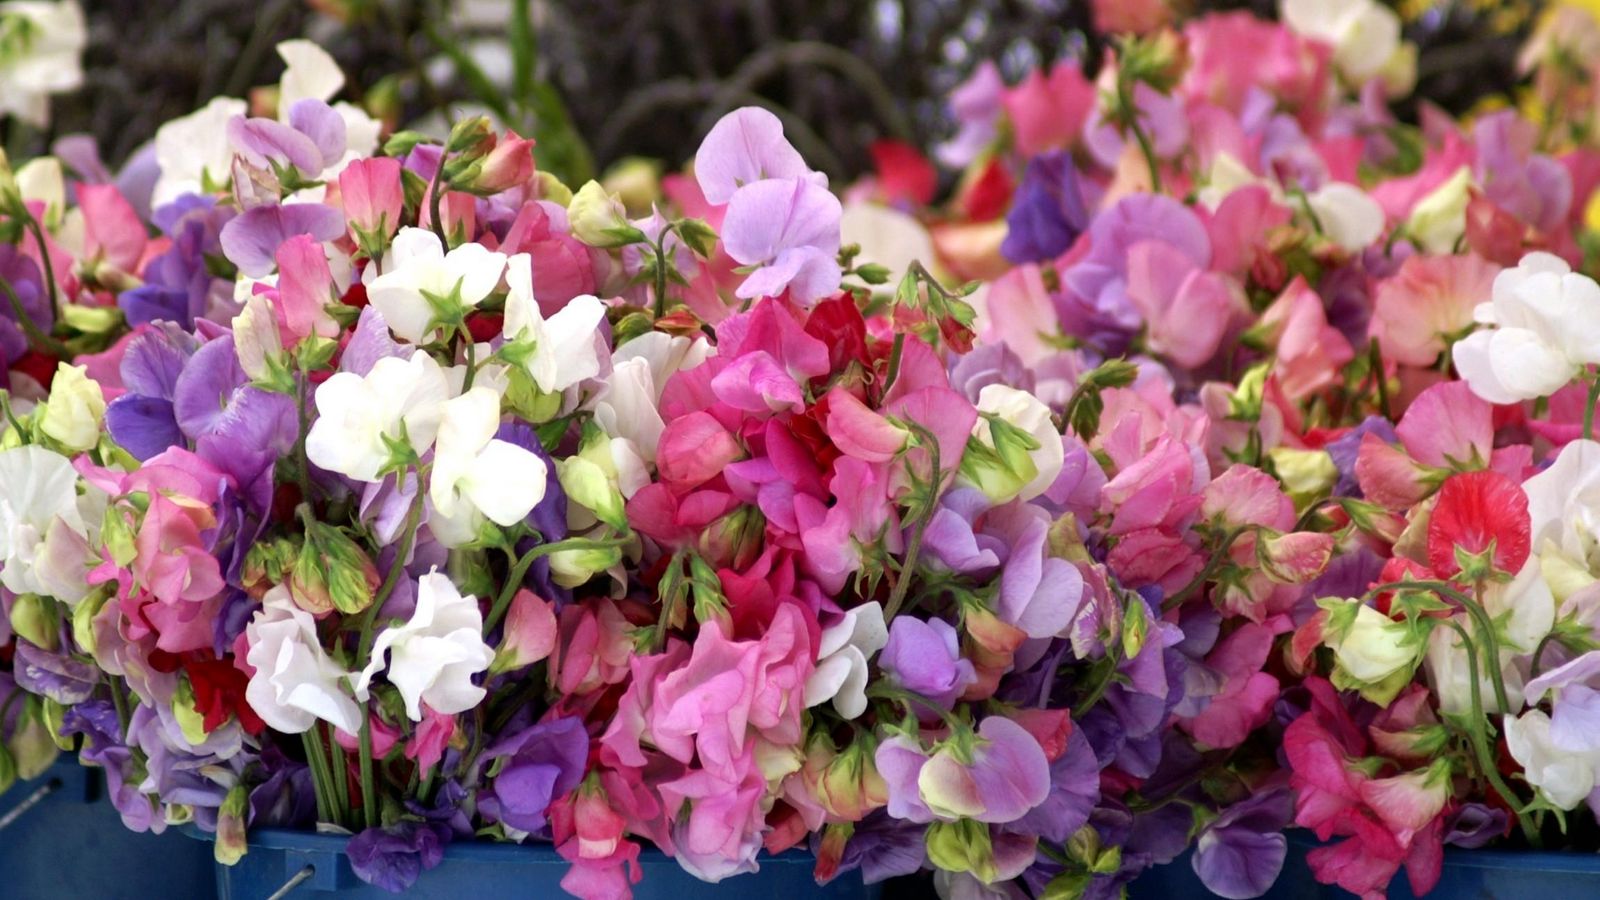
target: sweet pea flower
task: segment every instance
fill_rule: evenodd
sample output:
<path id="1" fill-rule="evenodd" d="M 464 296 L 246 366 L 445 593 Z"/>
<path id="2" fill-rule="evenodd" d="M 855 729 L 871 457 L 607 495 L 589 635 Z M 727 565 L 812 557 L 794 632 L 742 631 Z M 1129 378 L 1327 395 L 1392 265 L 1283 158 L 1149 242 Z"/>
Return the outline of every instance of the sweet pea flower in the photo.
<path id="1" fill-rule="evenodd" d="M 353 160 L 341 173 L 338 180 L 340 201 L 351 232 L 357 241 L 369 255 L 381 256 L 389 240 L 399 228 L 404 205 L 401 177 L 402 165 L 399 159 L 383 157 Z"/>
<path id="2" fill-rule="evenodd" d="M 246 660 L 252 671 L 246 694 L 251 707 L 272 729 L 293 734 L 307 732 L 319 718 L 353 735 L 360 730 L 361 712 L 344 683 L 354 674 L 339 667 L 324 651 L 313 617 L 294 603 L 287 587 L 280 585 L 269 591 L 245 631 Z"/>
<path id="3" fill-rule="evenodd" d="M 383 316 L 397 336 L 413 344 L 427 343 L 437 335 L 436 319 L 440 316 L 464 316 L 492 292 L 500 282 L 507 260 L 505 254 L 491 251 L 479 243 L 465 243 L 446 253 L 438 238 L 430 229 L 407 227 L 400 230 L 383 259 L 382 274 L 375 277 L 367 286 L 369 301 Z"/>
<path id="4" fill-rule="evenodd" d="M 551 719 L 501 737 L 485 748 L 482 760 L 497 767 L 490 789 L 479 797 L 480 806 L 487 817 L 521 833 L 540 832 L 546 825 L 548 812 L 552 803 L 570 793 L 582 781 L 589 750 L 589 738 L 582 719 L 575 717 Z"/>
<path id="5" fill-rule="evenodd" d="M 344 233 L 344 222 L 338 211 L 321 203 L 296 203 L 283 206 L 270 204 L 254 207 L 229 220 L 220 231 L 219 242 L 224 253 L 245 275 L 261 279 L 273 272 L 279 247 L 295 235 L 307 235 L 319 242 L 334 240 Z"/>
<path id="6" fill-rule="evenodd" d="M 805 704 L 809 708 L 832 700 L 836 711 L 846 719 L 853 719 L 865 712 L 867 703 L 864 691 L 868 681 L 869 659 L 886 645 L 888 637 L 881 606 L 876 600 L 846 611 L 839 622 L 823 630 L 817 656 L 817 665 L 805 685 Z"/>
<path id="7" fill-rule="evenodd" d="M 973 162 L 995 137 L 999 118 L 1002 112 L 1001 101 L 1005 88 L 998 66 L 991 60 L 985 59 L 978 64 L 968 78 L 952 90 L 949 100 L 950 109 L 959 126 L 957 134 L 935 148 L 934 154 L 941 163 L 952 169 L 961 169 Z"/>
<path id="8" fill-rule="evenodd" d="M 429 492 L 435 517 L 429 521 L 436 538 L 451 547 L 475 538 L 482 516 L 504 528 L 522 521 L 544 497 L 550 469 L 543 459 L 528 449 L 496 437 L 500 424 L 500 396 L 491 388 L 479 385 L 442 405 Z"/>
<path id="9" fill-rule="evenodd" d="M 887 641 L 879 657 L 879 664 L 885 674 L 901 687 L 921 695 L 937 705 L 948 708 L 977 677 L 971 662 L 960 655 L 956 630 L 941 618 L 925 621 L 909 616 L 897 616 L 890 626 Z"/>
<path id="10" fill-rule="evenodd" d="M 842 207 L 837 197 L 825 188 L 803 178 L 763 180 L 740 188 L 729 201 L 723 224 L 723 242 L 729 256 L 741 265 L 757 267 L 736 290 L 736 295 L 746 299 L 779 295 L 787 290 L 797 302 L 809 304 L 832 294 L 838 288 L 842 274 L 838 261 Z"/>
<path id="11" fill-rule="evenodd" d="M 429 354 L 418 352 L 408 358 L 388 357 L 378 360 L 364 377 L 347 371 L 333 374 L 313 394 L 319 416 L 307 434 L 306 449 L 309 459 L 319 467 L 364 482 L 378 481 L 380 472 L 392 455 L 387 442 L 404 440 L 419 456 L 432 446 L 439 430 L 450 388 L 445 374 Z"/>
<path id="12" fill-rule="evenodd" d="M 83 72 L 80 58 L 87 43 L 87 32 L 82 9 L 75 0 L 60 2 L 9 2 L 0 7 L 0 29 L 21 35 L 21 40 L 8 43 L 5 55 L 0 57 L 0 79 L 7 87 L 0 99 L 0 116 L 12 115 L 40 129 L 49 124 L 49 95 L 76 90 L 83 82 Z"/>
<path id="13" fill-rule="evenodd" d="M 781 121 L 770 111 L 760 107 L 743 107 L 724 115 L 706 135 L 695 156 L 694 173 L 706 201 L 715 206 L 726 205 L 741 188 L 764 180 L 801 179 L 826 188 L 827 176 L 810 170 L 799 153 L 784 137 Z"/>
<path id="14" fill-rule="evenodd" d="M 1053 421 L 1050 408 L 1030 393 L 1001 384 L 990 384 L 980 391 L 976 407 L 981 414 L 973 426 L 970 439 L 996 452 L 1015 477 L 998 483 L 986 478 L 982 486 L 992 502 L 999 504 L 1013 499 L 1030 500 L 1045 492 L 1061 473 L 1065 457 L 1064 447 Z M 1032 447 L 1010 446 L 1015 441 L 996 431 L 990 416 L 1031 438 Z M 1020 462 L 1016 450 L 1021 450 L 1027 462 Z"/>
<path id="15" fill-rule="evenodd" d="M 374 641 L 369 662 L 354 683 L 356 698 L 366 701 L 373 678 L 382 670 L 404 700 L 408 717 L 419 722 L 423 719 L 422 705 L 447 716 L 473 709 L 486 695 L 485 689 L 473 684 L 473 677 L 488 668 L 495 654 L 482 638 L 483 618 L 475 596 L 461 594 L 449 578 L 435 569 L 420 578 L 416 586 L 416 608 L 407 622 L 385 628 Z"/>
<path id="16" fill-rule="evenodd" d="M 942 743 L 919 769 L 916 776 L 917 795 L 935 819 L 948 822 L 967 817 L 980 822 L 1000 824 L 1013 822 L 1047 799 L 1051 782 L 1049 763 L 1037 740 L 1014 720 L 992 715 L 980 722 L 975 741 L 970 733 L 956 735 Z M 891 795 L 895 787 L 890 780 Z"/>
<path id="17" fill-rule="evenodd" d="M 58 592 L 50 582 L 46 562 L 50 534 L 62 527 L 80 535 L 86 533 L 77 495 L 77 475 L 69 461 L 59 454 L 35 445 L 0 450 L 0 583 L 16 594 L 34 593 L 53 596 Z M 79 598 L 61 597 L 66 601 Z"/>
<path id="18" fill-rule="evenodd" d="M 76 452 L 86 451 L 97 445 L 106 408 L 106 402 L 99 384 L 87 377 L 85 366 L 73 366 L 61 361 L 51 384 L 51 393 L 42 419 L 39 424 L 40 431 L 69 451 Z"/>
<path id="19" fill-rule="evenodd" d="M 204 194 L 227 183 L 233 156 L 227 133 L 227 122 L 246 113 L 248 107 L 244 100 L 227 97 L 217 97 L 195 112 L 167 122 L 157 130 L 155 139 L 156 157 L 161 173 L 152 193 L 152 203 L 157 206 L 166 204 L 185 194 Z"/>
<path id="20" fill-rule="evenodd" d="M 1406 626 L 1391 619 L 1371 606 L 1352 601 L 1345 601 L 1354 606 L 1348 626 L 1330 636 L 1327 643 L 1333 650 L 1340 669 L 1364 690 L 1387 687 L 1384 683 L 1397 673 L 1414 666 L 1419 659 L 1421 648 L 1415 645 Z"/>
<path id="21" fill-rule="evenodd" d="M 506 357 L 523 359 L 522 365 L 542 392 L 557 392 L 599 374 L 600 366 L 596 351 L 598 328 L 605 315 L 605 306 L 593 294 L 576 297 L 548 319 L 543 316 L 533 294 L 531 256 L 517 253 L 507 261 L 506 280 L 509 290 L 505 305 L 503 333 L 509 343 L 501 351 Z"/>
<path id="22" fill-rule="evenodd" d="M 1490 295 L 1498 267 L 1471 253 L 1446 256 L 1413 255 L 1405 260 L 1396 274 L 1380 282 L 1375 295 L 1369 335 L 1378 339 L 1381 351 L 1386 359 L 1407 365 L 1429 367 L 1446 348 L 1446 341 L 1473 325 L 1473 311 L 1481 298 Z"/>
<path id="23" fill-rule="evenodd" d="M 1581 374 L 1586 366 L 1600 361 L 1600 285 L 1583 274 L 1574 273 L 1564 260 L 1546 252 L 1526 254 L 1516 268 L 1502 271 L 1495 277 L 1491 301 L 1478 305 L 1474 313 L 1476 321 L 1493 327 L 1474 332 L 1454 345 L 1454 360 L 1458 371 L 1475 393 L 1494 404 L 1509 404 L 1549 396 Z"/>
<path id="24" fill-rule="evenodd" d="M 1554 737 L 1555 727 L 1551 716 L 1539 709 L 1531 709 L 1514 718 L 1508 716 L 1504 721 L 1506 744 L 1512 756 L 1523 769 L 1524 777 L 1553 805 L 1562 810 L 1572 810 L 1591 796 L 1600 777 L 1600 750 L 1574 751 L 1558 746 Z"/>
<path id="25" fill-rule="evenodd" d="M 1298 275 L 1261 317 L 1260 325 L 1270 333 L 1277 344 L 1274 371 L 1285 394 L 1292 400 L 1302 400 L 1334 383 L 1342 367 L 1354 357 L 1354 351 L 1342 333 L 1329 323 L 1323 301 Z"/>
<path id="26" fill-rule="evenodd" d="M 1450 254 L 1466 231 L 1466 214 L 1471 198 L 1473 179 L 1470 167 L 1462 165 L 1453 174 L 1416 202 L 1404 224 L 1404 231 L 1422 248 L 1431 254 Z"/>
<path id="27" fill-rule="evenodd" d="M 1384 213 L 1380 205 L 1359 187 L 1344 182 L 1332 182 L 1307 195 L 1306 203 L 1323 235 L 1348 253 L 1359 253 L 1381 236 L 1385 222 Z"/>
<path id="28" fill-rule="evenodd" d="M 1576 440 L 1565 445 L 1550 466 L 1524 482 L 1523 489 L 1528 499 L 1531 547 L 1556 598 L 1562 601 L 1595 581 L 1595 535 L 1600 533 L 1600 441 Z"/>
<path id="29" fill-rule="evenodd" d="M 1325 42 L 1333 47 L 1333 61 L 1341 73 L 1351 82 L 1358 85 L 1381 74 L 1393 56 L 1401 50 L 1401 22 L 1395 12 L 1373 0 L 1280 0 L 1281 19 L 1298 34 Z"/>

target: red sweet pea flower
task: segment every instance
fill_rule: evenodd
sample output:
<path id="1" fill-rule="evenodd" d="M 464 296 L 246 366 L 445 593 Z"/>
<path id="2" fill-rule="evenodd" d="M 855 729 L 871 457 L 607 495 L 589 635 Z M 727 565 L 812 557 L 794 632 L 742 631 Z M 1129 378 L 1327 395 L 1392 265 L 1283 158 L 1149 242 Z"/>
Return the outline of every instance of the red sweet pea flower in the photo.
<path id="1" fill-rule="evenodd" d="M 905 200 L 920 206 L 932 201 L 937 185 L 937 170 L 915 147 L 901 141 L 883 139 L 872 142 L 869 148 L 877 172 L 878 188 L 888 201 Z"/>
<path id="2" fill-rule="evenodd" d="M 1531 523 L 1526 495 L 1520 486 L 1503 474 L 1490 470 L 1480 470 L 1453 475 L 1444 482 L 1428 524 L 1428 555 L 1431 566 L 1440 576 L 1453 577 L 1463 572 L 1459 554 L 1483 558 L 1497 571 L 1512 573 L 1518 572 L 1529 557 Z"/>
<path id="3" fill-rule="evenodd" d="M 208 733 L 221 727 L 233 716 L 237 716 L 241 725 L 248 734 L 257 735 L 264 731 L 266 725 L 245 700 L 249 677 L 230 662 L 222 660 L 187 660 L 182 664 L 193 690 L 196 708 L 203 716 L 203 726 Z"/>

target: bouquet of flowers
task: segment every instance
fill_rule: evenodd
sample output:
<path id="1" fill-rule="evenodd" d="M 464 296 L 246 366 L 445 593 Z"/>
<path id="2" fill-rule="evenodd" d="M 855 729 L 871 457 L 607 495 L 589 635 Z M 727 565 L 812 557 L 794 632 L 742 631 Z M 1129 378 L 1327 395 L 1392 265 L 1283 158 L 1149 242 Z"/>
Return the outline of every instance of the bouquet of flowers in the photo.
<path id="1" fill-rule="evenodd" d="M 1282 25 L 1226 12 L 1168 28 L 1165 15 L 1130 16 L 1119 49 L 1093 77 L 1067 61 L 1008 86 L 988 64 L 951 97 L 959 132 L 933 156 L 965 171 L 947 204 L 931 207 L 938 172 L 914 147 L 880 143 L 878 173 L 836 194 L 759 107 L 731 111 L 705 137 L 688 172 L 566 185 L 536 167 L 533 142 L 470 117 L 440 136 L 393 130 L 338 97 L 344 76 L 314 43 L 283 43 L 284 80 L 252 103 L 223 97 L 165 127 L 117 179 L 79 142 L 15 168 L 0 158 L 0 352 L 10 378 L 0 442 L 0 595 L 15 642 L 0 739 L 46 757 L 52 741 L 106 770 L 114 803 L 131 829 L 189 823 L 214 834 L 219 861 L 238 861 L 254 827 L 338 831 L 361 878 L 399 892 L 461 840 L 549 843 L 572 864 L 562 886 L 582 898 L 629 897 L 647 844 L 709 882 L 758 871 L 763 854 L 805 846 L 822 882 L 856 871 L 868 882 L 930 869 L 944 897 L 1116 897 L 1143 871 L 1193 848 L 1194 871 L 1218 895 L 1259 896 L 1283 866 L 1291 822 L 1343 840 L 1312 852 L 1320 879 L 1377 895 L 1403 864 L 1425 891 L 1447 843 L 1474 847 L 1513 831 L 1537 844 L 1593 793 L 1598 762 L 1583 725 L 1594 665 L 1589 478 L 1600 308 L 1584 211 L 1600 175 L 1581 114 L 1561 133 L 1502 109 L 1464 128 L 1440 114 L 1403 126 L 1386 109 L 1411 80 L 1398 18 L 1372 0 L 1285 0 Z M 1539 37 L 1529 66 L 1566 66 L 1589 25 Z M 1563 107 L 1587 101 L 1573 81 L 1541 74 L 1542 97 Z"/>

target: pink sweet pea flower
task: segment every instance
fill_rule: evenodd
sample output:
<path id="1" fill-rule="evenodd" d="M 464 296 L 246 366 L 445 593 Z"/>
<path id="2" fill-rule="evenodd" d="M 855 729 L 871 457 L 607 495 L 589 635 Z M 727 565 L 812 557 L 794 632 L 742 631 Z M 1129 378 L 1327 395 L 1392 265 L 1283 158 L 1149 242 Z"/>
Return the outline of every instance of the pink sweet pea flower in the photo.
<path id="1" fill-rule="evenodd" d="M 978 323 L 979 336 L 985 342 L 1002 343 L 1019 357 L 1024 366 L 1033 367 L 1060 352 L 1050 339 L 1060 335 L 1056 311 L 1045 285 L 1040 267 L 1033 262 L 1013 268 L 988 285 Z"/>
<path id="2" fill-rule="evenodd" d="M 533 154 L 534 140 L 520 137 L 514 132 L 507 132 L 483 159 L 482 169 L 472 181 L 471 189 L 480 194 L 496 194 L 527 183 L 535 174 L 535 164 Z"/>
<path id="3" fill-rule="evenodd" d="M 404 204 L 401 180 L 401 161 L 394 158 L 380 157 L 354 160 L 341 172 L 338 181 L 341 202 L 352 233 L 368 251 L 381 255 L 382 248 L 400 227 Z"/>
<path id="4" fill-rule="evenodd" d="M 1427 388 L 1413 400 L 1395 430 L 1407 453 L 1417 462 L 1433 467 L 1478 468 L 1487 465 L 1494 453 L 1493 407 L 1477 396 L 1464 381 L 1438 383 Z"/>
<path id="5" fill-rule="evenodd" d="M 1354 358 L 1354 351 L 1344 336 L 1328 322 L 1322 299 L 1298 276 L 1262 316 L 1260 324 L 1275 335 L 1276 353 L 1274 373 L 1287 397 L 1295 401 L 1302 400 L 1334 383 L 1344 365 Z"/>
<path id="6" fill-rule="evenodd" d="M 722 234 L 723 244 L 731 258 L 742 265 L 759 267 L 736 290 L 739 298 L 776 297 L 787 290 L 796 302 L 809 304 L 832 294 L 838 287 L 843 273 L 838 264 L 842 208 L 838 199 L 827 188 L 802 178 L 764 180 L 743 186 L 729 201 Z"/>
<path id="7" fill-rule="evenodd" d="M 676 811 L 688 806 L 688 814 L 675 822 L 672 831 L 672 843 L 675 857 L 685 869 L 703 880 L 715 882 L 734 875 L 757 871 L 755 856 L 762 846 L 762 834 L 765 816 L 761 804 L 767 793 L 767 783 L 755 761 L 753 748 L 748 748 L 736 759 L 730 761 L 731 770 L 726 777 L 709 770 L 694 770 L 659 787 L 666 808 Z"/>
<path id="8" fill-rule="evenodd" d="M 1222 640 L 1206 659 L 1225 679 L 1221 692 L 1212 697 L 1204 710 L 1181 724 L 1199 743 L 1211 748 L 1229 748 L 1237 746 L 1269 719 L 1280 690 L 1278 678 L 1261 671 L 1272 650 L 1274 635 L 1271 629 L 1255 623 L 1246 623 Z"/>
<path id="9" fill-rule="evenodd" d="M 115 185 L 79 184 L 77 188 L 77 197 L 83 215 L 86 260 L 100 259 L 123 273 L 134 274 L 138 272 L 149 240 L 145 226 L 134 209 Z"/>
<path id="10" fill-rule="evenodd" d="M 417 727 L 414 735 L 406 744 L 403 755 L 417 763 L 420 772 L 429 773 L 441 761 L 445 750 L 456 731 L 456 716 L 439 713 L 424 704 L 424 717 Z"/>
<path id="11" fill-rule="evenodd" d="M 1172 245 L 1161 241 L 1140 241 L 1128 249 L 1127 297 L 1146 322 L 1148 343 L 1153 352 L 1165 355 L 1184 368 L 1197 368 L 1214 355 L 1224 334 L 1245 306 L 1239 286 L 1223 275 L 1205 270 L 1194 262 L 1191 257 Z"/>
<path id="12" fill-rule="evenodd" d="M 1054 65 L 1047 76 L 1041 69 L 1035 69 L 1016 87 L 1006 90 L 1001 99 L 1011 123 L 1018 151 L 1027 158 L 1045 151 L 1069 146 L 1077 141 L 1095 101 L 1095 88 L 1083 74 L 1075 61 L 1063 61 Z"/>
<path id="13" fill-rule="evenodd" d="M 740 188 L 764 180 L 804 179 L 826 187 L 826 177 L 809 169 L 804 160 L 784 136 L 781 121 L 771 111 L 758 107 L 744 107 L 724 115 L 707 134 L 695 156 L 694 173 L 705 200 L 715 206 L 727 205 Z"/>
<path id="14" fill-rule="evenodd" d="M 1473 254 L 1455 256 L 1412 256 L 1406 259 L 1396 274 L 1380 283 L 1375 294 L 1369 334 L 1377 339 L 1386 360 L 1413 366 L 1431 366 L 1444 349 L 1446 337 L 1458 334 L 1473 325 L 1473 309 L 1489 297 L 1499 267 Z"/>
<path id="15" fill-rule="evenodd" d="M 303 233 L 290 238 L 278 247 L 276 257 L 279 273 L 277 310 L 286 348 L 291 347 L 313 334 L 331 339 L 341 333 L 338 324 L 326 310 L 326 306 L 337 301 L 332 276 L 321 243 Z"/>

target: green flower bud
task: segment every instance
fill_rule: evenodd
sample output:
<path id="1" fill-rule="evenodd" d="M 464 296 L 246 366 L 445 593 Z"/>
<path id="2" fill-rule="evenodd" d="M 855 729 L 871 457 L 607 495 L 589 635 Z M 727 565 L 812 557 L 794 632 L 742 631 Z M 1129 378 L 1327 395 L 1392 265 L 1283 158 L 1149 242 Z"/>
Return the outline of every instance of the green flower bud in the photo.
<path id="1" fill-rule="evenodd" d="M 13 632 L 41 649 L 55 651 L 59 645 L 58 631 L 59 623 L 54 602 L 35 594 L 22 594 L 17 597 L 11 609 L 10 624 Z"/>

